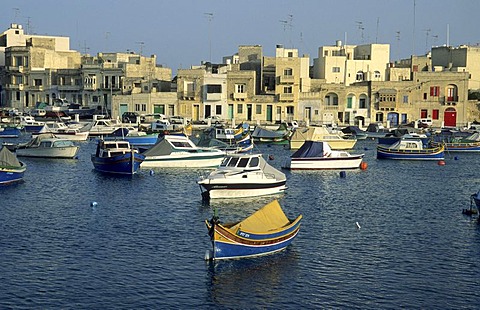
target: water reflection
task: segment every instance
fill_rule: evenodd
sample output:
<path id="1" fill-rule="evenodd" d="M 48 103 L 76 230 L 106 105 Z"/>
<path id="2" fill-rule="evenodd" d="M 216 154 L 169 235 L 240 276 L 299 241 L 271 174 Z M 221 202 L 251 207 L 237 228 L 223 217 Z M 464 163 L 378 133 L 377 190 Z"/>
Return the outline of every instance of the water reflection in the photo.
<path id="1" fill-rule="evenodd" d="M 280 292 L 279 289 L 289 282 L 296 278 L 294 273 L 296 273 L 299 256 L 296 252 L 294 247 L 291 246 L 284 251 L 268 256 L 247 259 L 207 262 L 207 277 L 206 286 L 208 295 L 207 300 L 215 304 L 230 308 L 251 308 L 253 304 L 257 307 L 265 307 L 272 304 L 279 304 L 278 299 L 284 299 L 284 296 L 279 296 Z"/>

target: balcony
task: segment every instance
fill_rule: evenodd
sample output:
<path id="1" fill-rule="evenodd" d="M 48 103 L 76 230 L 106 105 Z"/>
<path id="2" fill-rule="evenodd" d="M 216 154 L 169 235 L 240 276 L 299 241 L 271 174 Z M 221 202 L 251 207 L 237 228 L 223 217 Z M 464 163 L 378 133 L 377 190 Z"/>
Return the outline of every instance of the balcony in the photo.
<path id="1" fill-rule="evenodd" d="M 339 110 L 339 109 L 338 105 L 324 105 L 321 107 L 325 110 L 329 110 L 330 111 L 335 110 L 333 111 L 338 110 Z"/>
<path id="2" fill-rule="evenodd" d="M 279 101 L 290 102 L 294 101 L 294 94 L 292 93 L 282 93 L 280 94 L 279 95 Z"/>
<path id="3" fill-rule="evenodd" d="M 443 96 L 439 97 L 439 103 L 442 105 L 456 105 L 456 104 L 458 101 L 458 96 Z"/>
<path id="4" fill-rule="evenodd" d="M 221 95 L 223 94 L 219 93 L 207 93 L 206 96 L 206 101 L 220 101 L 221 99 Z"/>
<path id="5" fill-rule="evenodd" d="M 235 93 L 237 92 L 233 93 L 233 99 L 236 100 L 243 100 L 247 99 L 247 93 Z"/>
<path id="6" fill-rule="evenodd" d="M 44 86 L 42 85 L 39 85 L 35 86 L 30 86 L 29 89 L 31 91 L 42 91 L 44 90 Z"/>
<path id="7" fill-rule="evenodd" d="M 290 75 L 283 75 L 281 76 L 280 77 L 280 84 L 293 84 L 295 80 L 294 76 Z"/>

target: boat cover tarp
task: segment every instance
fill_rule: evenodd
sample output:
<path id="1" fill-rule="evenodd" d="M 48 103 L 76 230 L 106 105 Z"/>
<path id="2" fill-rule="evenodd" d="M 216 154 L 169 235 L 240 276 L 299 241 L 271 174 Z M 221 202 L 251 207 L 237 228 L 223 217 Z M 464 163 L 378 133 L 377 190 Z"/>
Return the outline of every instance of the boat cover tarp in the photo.
<path id="1" fill-rule="evenodd" d="M 286 178 L 285 174 L 267 163 L 267 161 L 262 157 L 264 156 L 260 156 L 259 159 L 259 166 L 263 171 L 266 175 L 274 175 L 276 180 L 278 181 L 283 180 L 287 179 Z"/>
<path id="2" fill-rule="evenodd" d="M 163 136 L 157 140 L 157 143 L 143 153 L 143 155 L 148 156 L 159 156 L 168 155 L 172 153 L 174 149 L 170 143 L 167 140 L 166 136 Z"/>
<path id="3" fill-rule="evenodd" d="M 264 138 L 268 139 L 283 138 L 286 134 L 286 132 L 284 131 L 274 131 L 263 128 L 259 126 L 256 126 L 252 134 L 252 137 L 257 138 Z"/>
<path id="4" fill-rule="evenodd" d="M 293 134 L 291 138 L 291 140 L 295 141 L 310 140 L 320 140 L 323 135 L 329 135 L 329 134 L 328 130 L 324 127 L 309 127 L 307 128 L 297 128 Z"/>
<path id="5" fill-rule="evenodd" d="M 0 167 L 21 167 L 21 164 L 13 153 L 6 147 L 2 147 L 0 150 Z"/>
<path id="6" fill-rule="evenodd" d="M 289 219 L 285 215 L 278 201 L 279 200 L 274 200 L 257 211 L 242 221 L 230 228 L 231 231 L 235 233 L 239 229 L 250 232 L 255 233 L 267 233 L 270 231 L 278 229 L 285 226 L 290 223 Z"/>
<path id="7" fill-rule="evenodd" d="M 342 129 L 340 130 L 345 134 L 361 135 L 365 133 L 363 130 L 356 126 L 349 126 Z"/>
<path id="8" fill-rule="evenodd" d="M 305 158 L 322 157 L 327 153 L 331 152 L 331 149 L 327 142 L 319 141 L 305 141 L 303 145 L 294 153 L 290 156 L 293 158 Z"/>
<path id="9" fill-rule="evenodd" d="M 20 146 L 25 147 L 27 148 L 30 147 L 35 147 L 40 145 L 41 141 L 45 140 L 43 139 L 55 138 L 56 136 L 52 133 L 40 133 L 34 138 L 30 140 L 30 141 L 23 145 Z"/>

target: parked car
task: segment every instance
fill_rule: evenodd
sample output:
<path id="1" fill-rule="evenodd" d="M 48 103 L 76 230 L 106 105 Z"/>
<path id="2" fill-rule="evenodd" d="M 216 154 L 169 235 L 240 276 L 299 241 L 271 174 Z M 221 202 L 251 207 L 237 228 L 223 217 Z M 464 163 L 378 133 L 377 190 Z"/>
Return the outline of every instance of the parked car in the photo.
<path id="1" fill-rule="evenodd" d="M 181 124 L 183 125 L 187 123 L 187 121 L 184 117 L 180 116 L 171 116 L 169 117 L 170 123 L 175 124 Z"/>
<path id="2" fill-rule="evenodd" d="M 144 116 L 142 121 L 142 117 L 136 112 L 124 112 L 122 115 L 122 122 L 127 123 L 136 123 L 138 118 L 139 119 L 141 123 L 143 121 L 145 117 Z"/>
<path id="3" fill-rule="evenodd" d="M 30 113 L 31 116 L 36 117 L 42 117 L 46 116 L 46 110 L 42 109 L 33 109 Z"/>
<path id="4" fill-rule="evenodd" d="M 432 126 L 432 119 L 430 118 L 420 118 L 422 119 L 418 119 L 417 122 L 419 128 L 428 128 Z"/>
<path id="5" fill-rule="evenodd" d="M 215 115 L 213 116 L 209 116 L 202 120 L 203 125 L 204 124 L 208 124 L 210 121 L 210 124 L 221 124 L 225 123 L 225 120 L 221 119 L 219 116 Z"/>

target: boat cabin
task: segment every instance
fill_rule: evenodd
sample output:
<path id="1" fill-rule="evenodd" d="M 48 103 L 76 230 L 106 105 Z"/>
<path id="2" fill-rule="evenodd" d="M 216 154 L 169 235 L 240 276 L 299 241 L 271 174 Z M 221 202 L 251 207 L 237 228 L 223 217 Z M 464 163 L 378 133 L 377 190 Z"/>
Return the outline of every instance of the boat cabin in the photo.
<path id="1" fill-rule="evenodd" d="M 128 141 L 100 141 L 97 146 L 96 156 L 99 157 L 112 157 L 126 154 L 127 153 L 131 152 L 131 150 L 130 145 Z"/>
<path id="2" fill-rule="evenodd" d="M 72 141 L 70 140 L 62 139 L 58 139 L 54 138 L 52 139 L 48 138 L 50 139 L 44 139 L 40 142 L 39 147 L 40 148 L 56 148 L 73 147 L 74 145 Z"/>
<path id="3" fill-rule="evenodd" d="M 390 149 L 407 150 L 422 150 L 423 148 L 423 144 L 422 140 L 418 139 L 402 139 L 397 142 L 393 144 L 389 147 Z"/>
<path id="4" fill-rule="evenodd" d="M 245 168 L 252 169 L 257 169 L 259 168 L 260 160 L 260 155 L 254 156 L 249 155 L 251 156 L 226 156 L 223 160 L 220 165 L 220 168 L 238 168 L 242 170 L 247 169 Z"/>

